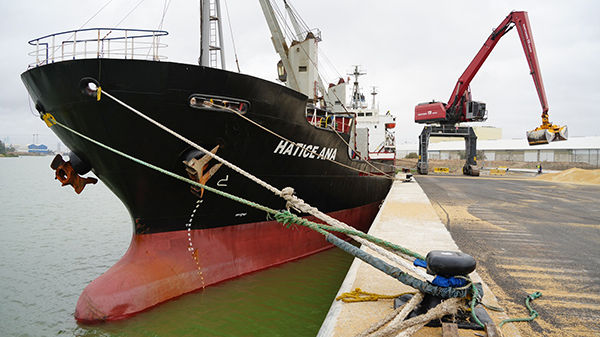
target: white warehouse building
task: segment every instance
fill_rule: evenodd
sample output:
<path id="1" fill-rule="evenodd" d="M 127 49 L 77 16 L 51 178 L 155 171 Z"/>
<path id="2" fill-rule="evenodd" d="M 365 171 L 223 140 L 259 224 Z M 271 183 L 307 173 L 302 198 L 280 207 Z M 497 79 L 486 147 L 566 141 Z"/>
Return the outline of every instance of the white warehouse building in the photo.
<path id="1" fill-rule="evenodd" d="M 566 141 L 553 142 L 546 145 L 542 145 L 530 146 L 526 139 L 477 140 L 477 151 L 483 151 L 485 158 L 478 158 L 478 161 L 484 160 L 495 161 L 538 162 L 573 162 L 584 163 L 599 167 L 600 165 L 600 137 L 571 137 Z M 448 141 L 436 143 L 430 143 L 428 151 L 429 159 L 460 159 L 461 150 L 463 154 L 465 150 L 465 142 L 461 139 L 457 137 L 456 141 Z M 418 153 L 418 143 L 396 144 L 397 152 L 397 158 L 403 158 L 411 152 Z"/>

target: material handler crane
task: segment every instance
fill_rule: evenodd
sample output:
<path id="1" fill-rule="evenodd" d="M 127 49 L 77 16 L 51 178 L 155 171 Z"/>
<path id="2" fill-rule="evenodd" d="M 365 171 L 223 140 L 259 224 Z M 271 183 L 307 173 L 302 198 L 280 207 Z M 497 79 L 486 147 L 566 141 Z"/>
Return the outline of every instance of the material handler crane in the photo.
<path id="1" fill-rule="evenodd" d="M 547 100 L 527 13 L 523 11 L 512 11 L 492 33 L 458 80 L 447 103 L 435 102 L 421 103 L 415 107 L 415 123 L 426 124 L 419 138 L 419 160 L 417 164 L 419 174 L 427 174 L 428 170 L 427 150 L 430 136 L 445 136 L 464 137 L 466 144 L 466 162 L 463 168 L 463 173 L 469 175 L 479 175 L 479 171 L 476 165 L 476 137 L 471 127 L 467 126 L 456 126 L 457 123 L 466 122 L 481 122 L 487 119 L 486 103 L 472 100 L 469 85 L 480 68 L 501 38 L 512 29 L 516 27 L 527 59 L 542 108 L 542 125 L 533 130 L 526 133 L 530 145 L 547 144 L 552 141 L 566 140 L 568 136 L 567 126 L 556 126 L 549 121 Z"/>

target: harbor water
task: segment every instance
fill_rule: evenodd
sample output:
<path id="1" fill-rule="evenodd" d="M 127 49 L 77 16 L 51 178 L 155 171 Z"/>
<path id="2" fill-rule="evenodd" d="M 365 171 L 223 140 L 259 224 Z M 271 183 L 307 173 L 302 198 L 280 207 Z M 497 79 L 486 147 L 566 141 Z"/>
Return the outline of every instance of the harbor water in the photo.
<path id="1" fill-rule="evenodd" d="M 78 297 L 86 285 L 113 265 L 127 250 L 132 233 L 132 223 L 125 208 L 103 183 L 88 185 L 79 196 L 69 186 L 61 187 L 50 168 L 51 156 L 38 157 L 0 158 L 0 336 L 311 336 L 316 335 L 352 261 L 351 257 L 335 248 L 309 257 L 218 284 L 196 292 L 179 297 L 124 320 L 91 325 L 80 325 L 75 322 L 73 314 Z"/>

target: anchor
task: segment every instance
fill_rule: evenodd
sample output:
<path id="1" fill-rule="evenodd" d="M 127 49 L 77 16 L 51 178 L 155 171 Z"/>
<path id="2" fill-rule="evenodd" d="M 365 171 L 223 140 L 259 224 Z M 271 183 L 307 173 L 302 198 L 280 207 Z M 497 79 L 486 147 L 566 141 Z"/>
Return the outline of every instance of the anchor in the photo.
<path id="1" fill-rule="evenodd" d="M 213 158 L 210 155 L 200 154 L 199 158 L 193 157 L 188 160 L 184 160 L 183 162 L 186 166 L 186 170 L 191 179 L 201 184 L 205 184 L 217 171 L 222 165 L 222 163 L 219 163 L 213 166 L 207 171 L 209 166 L 208 162 Z M 191 186 L 191 191 L 200 198 L 203 198 L 204 188 L 200 188 L 196 186 Z M 210 151 L 213 154 L 215 154 L 219 148 L 219 144 Z"/>
<path id="2" fill-rule="evenodd" d="M 71 163 L 71 161 L 65 162 L 60 154 L 57 154 L 53 160 L 50 166 L 53 170 L 54 168 L 56 174 L 55 179 L 58 179 L 62 184 L 62 186 L 71 185 L 74 189 L 77 194 L 80 194 L 84 188 L 88 184 L 95 184 L 98 180 L 95 178 L 86 178 L 82 177 L 76 172 Z"/>

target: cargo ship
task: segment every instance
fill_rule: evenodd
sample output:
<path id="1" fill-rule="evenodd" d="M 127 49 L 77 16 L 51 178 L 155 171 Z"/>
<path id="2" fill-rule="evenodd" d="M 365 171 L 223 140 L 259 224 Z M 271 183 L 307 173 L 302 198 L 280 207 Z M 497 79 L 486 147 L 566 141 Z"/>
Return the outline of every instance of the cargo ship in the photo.
<path id="1" fill-rule="evenodd" d="M 314 60 L 319 36 L 312 31 L 301 31 L 302 38 L 280 43 L 282 62 L 277 66 L 282 84 L 223 69 L 214 63 L 220 51 L 213 44 L 204 48 L 198 65 L 169 62 L 160 54 L 167 31 L 89 28 L 48 35 L 31 41 L 35 62 L 20 76 L 40 116 L 71 151 L 68 162 L 57 156 L 52 166 L 63 185 L 72 185 L 79 194 L 94 178 L 83 177 L 91 171 L 122 201 L 131 216 L 133 234 L 129 249 L 116 264 L 94 280 L 82 291 L 75 310 L 75 319 L 80 322 L 95 322 L 121 319 L 176 297 L 222 281 L 316 253 L 331 247 L 321 235 L 305 228 L 287 228 L 262 211 L 210 192 L 163 173 L 168 172 L 274 209 L 286 209 L 286 201 L 211 157 L 212 153 L 278 188 L 293 187 L 298 196 L 321 211 L 366 232 L 391 186 L 394 166 L 371 162 L 356 149 L 356 114 L 348 111 L 334 112 L 333 105 L 344 105 L 344 94 L 332 92 L 321 86 Z M 203 1 L 204 22 L 214 23 L 214 2 Z M 261 5 L 271 29 L 274 17 L 270 2 L 260 0 Z M 210 39 L 214 29 L 203 29 L 203 41 Z M 200 150 L 182 138 L 207 150 Z M 176 132 L 180 139 L 165 130 Z"/>

